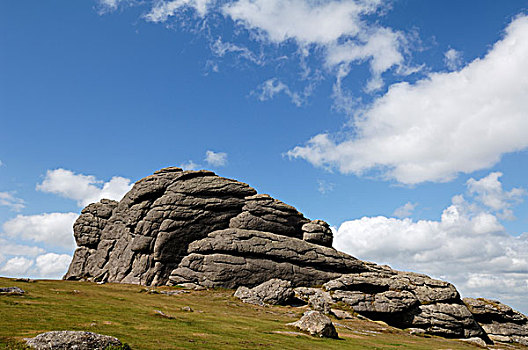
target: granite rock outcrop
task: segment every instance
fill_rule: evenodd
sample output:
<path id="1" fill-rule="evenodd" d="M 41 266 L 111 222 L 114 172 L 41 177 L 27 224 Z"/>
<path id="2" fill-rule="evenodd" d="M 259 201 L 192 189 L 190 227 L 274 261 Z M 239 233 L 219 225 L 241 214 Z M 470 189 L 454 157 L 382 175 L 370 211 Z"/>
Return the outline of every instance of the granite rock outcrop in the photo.
<path id="1" fill-rule="evenodd" d="M 528 318 L 524 315 L 508 306 L 497 301 L 483 298 L 473 299 L 475 298 L 464 298 L 463 300 L 475 318 L 492 340 L 504 342 L 516 342 L 528 346 Z"/>
<path id="2" fill-rule="evenodd" d="M 470 311 L 453 285 L 420 274 L 396 271 L 388 267 L 362 261 L 332 248 L 333 233 L 325 221 L 307 219 L 295 208 L 267 195 L 260 194 L 248 184 L 218 176 L 210 171 L 186 171 L 173 167 L 162 169 L 137 182 L 119 202 L 104 199 L 85 208 L 74 225 L 74 235 L 78 246 L 65 279 L 156 285 L 179 285 L 194 289 L 218 287 L 239 289 L 238 295 L 249 300 L 265 300 L 265 293 L 286 290 L 289 297 L 293 295 L 319 312 L 329 314 L 333 304 L 344 305 L 354 312 L 376 320 L 382 320 L 399 328 L 419 328 L 431 334 L 460 338 L 478 337 L 489 341 L 486 333 Z M 251 289 L 264 283 L 263 296 L 259 288 Z"/>

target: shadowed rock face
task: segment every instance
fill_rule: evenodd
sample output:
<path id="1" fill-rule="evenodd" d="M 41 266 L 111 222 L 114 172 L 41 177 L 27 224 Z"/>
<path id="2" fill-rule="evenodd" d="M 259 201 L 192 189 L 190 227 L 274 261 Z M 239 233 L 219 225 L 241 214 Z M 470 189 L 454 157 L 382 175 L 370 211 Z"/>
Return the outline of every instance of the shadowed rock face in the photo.
<path id="1" fill-rule="evenodd" d="M 198 287 L 254 287 L 272 279 L 283 279 L 296 288 L 296 295 L 323 312 L 327 312 L 332 303 L 344 303 L 357 312 L 374 319 L 383 320 L 394 326 L 421 328 L 430 333 L 453 337 L 480 337 L 487 340 L 486 335 L 464 303 L 453 285 L 418 274 L 395 271 L 388 267 L 362 261 L 332 248 L 333 237 L 329 225 L 321 220 L 310 221 L 294 208 L 267 195 L 257 194 L 256 190 L 244 183 L 220 177 L 209 171 L 183 171 L 179 168 L 165 168 L 137 182 L 121 201 L 102 200 L 86 207 L 74 225 L 74 235 L 78 246 L 65 279 L 77 279 L 150 285 L 182 285 Z M 324 285 L 325 290 L 304 288 L 318 286 Z"/>

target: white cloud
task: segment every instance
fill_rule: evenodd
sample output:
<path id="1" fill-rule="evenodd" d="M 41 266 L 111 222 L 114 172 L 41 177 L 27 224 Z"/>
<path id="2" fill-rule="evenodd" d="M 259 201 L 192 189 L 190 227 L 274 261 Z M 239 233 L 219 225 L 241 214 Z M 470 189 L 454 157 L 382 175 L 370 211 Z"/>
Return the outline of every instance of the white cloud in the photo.
<path id="1" fill-rule="evenodd" d="M 229 42 L 224 42 L 219 36 L 210 46 L 212 53 L 218 57 L 224 57 L 226 54 L 231 53 L 237 54 L 239 56 L 258 65 L 262 65 L 264 62 L 263 57 L 257 55 L 246 47 L 242 46 Z"/>
<path id="2" fill-rule="evenodd" d="M 227 153 L 221 152 L 216 152 L 209 150 L 207 150 L 205 160 L 210 166 L 214 166 L 218 167 L 225 166 L 227 163 Z"/>
<path id="3" fill-rule="evenodd" d="M 404 67 L 402 49 L 407 44 L 404 35 L 389 28 L 366 22 L 363 17 L 374 13 L 383 6 L 382 1 L 374 0 L 356 1 L 352 0 L 332 1 L 278 0 L 238 0 L 224 5 L 222 9 L 225 15 L 231 18 L 242 27 L 254 33 L 254 37 L 261 41 L 279 44 L 293 40 L 301 49 L 312 45 L 323 49 L 325 53 L 325 65 L 330 69 L 337 67 L 337 71 L 344 71 L 339 66 L 343 65 L 347 66 L 352 62 L 359 62 L 370 61 L 370 68 L 373 75 L 366 88 L 369 92 L 383 87 L 382 73 L 395 66 Z"/>
<path id="4" fill-rule="evenodd" d="M 411 216 L 417 205 L 417 203 L 415 203 L 407 202 L 407 203 L 400 207 L 395 210 L 393 214 L 395 217 L 402 218 Z"/>
<path id="5" fill-rule="evenodd" d="M 335 42 L 344 35 L 355 36 L 361 31 L 362 27 L 359 16 L 374 12 L 378 7 L 381 1 L 329 1 L 325 2 L 317 1 L 291 0 L 239 0 L 225 4 L 223 8 L 224 13 L 248 28 L 261 31 L 265 38 L 272 42 L 279 43 L 292 39 L 302 44 L 329 44 Z"/>
<path id="6" fill-rule="evenodd" d="M 414 221 L 408 218 L 402 219 L 383 217 L 367 217 L 342 223 L 335 235 L 334 243 L 335 247 L 361 259 L 369 260 L 384 264 L 388 264 L 395 268 L 421 272 L 453 282 L 464 295 L 496 298 L 528 311 L 528 301 L 525 297 L 528 278 L 528 233 L 515 237 L 507 233 L 494 214 L 459 194 L 453 197 L 451 205 L 443 211 L 440 220 L 424 220 Z"/>
<path id="7" fill-rule="evenodd" d="M 67 270 L 72 259 L 72 256 L 64 254 L 46 253 L 48 254 L 41 255 L 37 257 L 35 265 L 36 269 L 35 273 L 40 277 L 47 278 L 60 278 L 64 275 Z"/>
<path id="8" fill-rule="evenodd" d="M 522 202 L 524 194 L 526 196 L 526 190 L 519 188 L 514 188 L 510 191 L 503 191 L 502 184 L 499 179 L 503 174 L 499 172 L 493 172 L 486 177 L 479 180 L 469 179 L 467 183 L 470 194 L 474 195 L 477 200 L 489 208 L 498 213 L 501 218 L 510 219 L 514 219 L 511 207 L 514 205 Z"/>
<path id="9" fill-rule="evenodd" d="M 260 101 L 264 101 L 272 99 L 278 94 L 283 93 L 287 95 L 291 100 L 292 103 L 299 107 L 304 104 L 308 96 L 310 96 L 313 91 L 314 87 L 315 87 L 313 83 L 307 85 L 301 93 L 293 91 L 284 83 L 276 78 L 272 78 L 267 80 L 258 87 L 252 94 L 256 95 Z"/>
<path id="10" fill-rule="evenodd" d="M 462 64 L 462 56 L 461 52 L 451 48 L 449 50 L 444 53 L 444 62 L 449 69 L 451 70 L 455 70 L 459 68 Z"/>
<path id="11" fill-rule="evenodd" d="M 42 214 L 29 216 L 19 215 L 3 224 L 4 235 L 8 237 L 35 242 L 41 242 L 48 245 L 72 250 L 75 246 L 73 235 L 73 224 L 79 215 L 76 213 L 46 213 Z"/>
<path id="12" fill-rule="evenodd" d="M 181 164 L 180 167 L 184 170 L 196 170 L 200 168 L 200 166 L 201 165 L 197 164 L 191 160 L 190 160 L 186 162 Z"/>
<path id="13" fill-rule="evenodd" d="M 35 256 L 44 253 L 44 249 L 36 246 L 32 246 L 22 245 L 14 243 L 0 237 L 0 255 L 10 255 Z"/>
<path id="14" fill-rule="evenodd" d="M 361 175 L 367 172 L 380 171 L 383 177 L 407 184 L 413 184 L 429 181 L 441 182 L 452 180 L 460 172 L 468 173 L 497 164 L 503 154 L 524 149 L 528 146 L 528 77 L 526 73 L 526 59 L 528 55 L 528 16 L 520 16 L 507 27 L 505 37 L 494 45 L 484 58 L 475 60 L 459 71 L 444 73 L 433 73 L 427 78 L 411 84 L 405 82 L 392 85 L 387 93 L 357 115 L 354 125 L 354 136 L 344 140 L 337 140 L 329 134 L 317 134 L 304 146 L 298 146 L 288 152 L 289 157 L 302 158 L 319 167 L 336 168 L 343 173 Z"/>
<path id="15" fill-rule="evenodd" d="M 21 210 L 25 207 L 24 200 L 21 199 L 16 197 L 11 193 L 7 192 L 0 192 L 0 206 L 6 206 L 10 208 L 12 210 L 17 211 L 17 212 Z"/>
<path id="16" fill-rule="evenodd" d="M 0 269 L 0 274 L 7 277 L 20 277 L 25 275 L 33 264 L 33 260 L 28 259 L 23 257 L 15 257 L 6 261 L 6 262 Z"/>
<path id="17" fill-rule="evenodd" d="M 174 16 L 179 11 L 189 8 L 194 9 L 200 17 L 204 17 L 208 10 L 209 5 L 214 1 L 212 0 L 175 0 L 171 1 L 158 1 L 157 3 L 150 11 L 145 17 L 148 21 L 155 22 L 163 22 L 167 21 L 170 17 Z"/>
<path id="18" fill-rule="evenodd" d="M 98 201 L 103 198 L 111 199 L 119 201 L 132 187 L 130 180 L 122 177 L 114 177 L 109 181 L 105 183 L 96 179 L 93 175 L 76 174 L 69 170 L 60 168 L 53 170 L 48 170 L 42 183 L 37 185 L 35 189 L 45 192 L 57 194 L 70 199 L 76 200 L 79 206 L 84 206 Z"/>
<path id="19" fill-rule="evenodd" d="M 7 260 L 3 266 L 0 266 L 0 274 L 4 276 L 11 277 L 47 278 L 60 279 L 68 269 L 72 256 L 64 254 L 47 253 L 38 256 L 34 259 L 29 259 L 21 256 L 17 256 Z"/>

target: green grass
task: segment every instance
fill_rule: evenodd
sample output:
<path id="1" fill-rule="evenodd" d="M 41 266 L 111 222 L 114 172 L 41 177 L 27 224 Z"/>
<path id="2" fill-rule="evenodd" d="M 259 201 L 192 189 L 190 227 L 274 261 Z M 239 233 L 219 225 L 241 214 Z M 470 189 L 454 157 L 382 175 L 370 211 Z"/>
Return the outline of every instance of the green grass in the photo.
<path id="1" fill-rule="evenodd" d="M 244 304 L 232 296 L 233 290 L 194 291 L 173 296 L 143 293 L 143 286 L 116 284 L 99 285 L 87 282 L 41 280 L 30 283 L 0 278 L 0 287 L 17 286 L 25 290 L 26 294 L 22 296 L 0 295 L 0 349 L 25 349 L 22 345 L 23 338 L 32 337 L 43 332 L 55 330 L 81 330 L 114 336 L 134 349 L 252 349 L 259 348 L 282 349 L 475 349 L 477 347 L 456 341 L 435 337 L 428 338 L 410 335 L 406 332 L 378 323 L 359 319 L 334 321 L 341 324 L 337 329 L 341 340 L 323 339 L 292 333 L 296 331 L 285 324 L 298 319 L 306 309 L 291 307 L 260 307 Z M 160 310 L 173 319 L 157 315 L 154 310 Z M 195 312 L 182 311 L 183 306 L 190 306 Z"/>

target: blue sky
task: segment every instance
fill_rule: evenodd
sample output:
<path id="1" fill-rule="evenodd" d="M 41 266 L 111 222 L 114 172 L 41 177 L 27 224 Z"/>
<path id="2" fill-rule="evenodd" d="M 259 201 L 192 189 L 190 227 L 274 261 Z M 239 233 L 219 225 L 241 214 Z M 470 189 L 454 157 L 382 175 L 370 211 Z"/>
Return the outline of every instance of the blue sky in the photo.
<path id="1" fill-rule="evenodd" d="M 118 198 L 137 180 L 164 166 L 214 169 L 219 175 L 235 178 L 296 207 L 308 217 L 324 219 L 336 228 L 336 247 L 358 257 L 403 269 L 423 272 L 454 282 L 464 295 L 496 297 L 527 313 L 528 263 L 528 207 L 526 200 L 528 161 L 528 71 L 528 24 L 526 1 L 456 1 L 300 0 L 50 1 L 0 1 L 0 276 L 61 277 L 73 251 L 71 224 L 84 205 L 103 196 Z"/>

